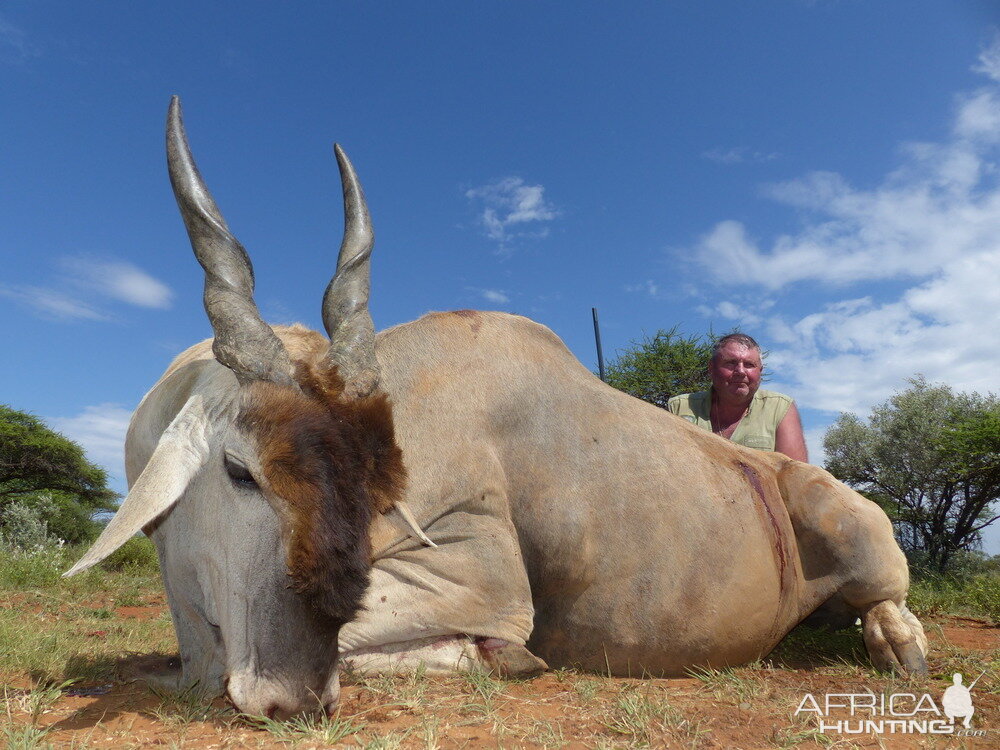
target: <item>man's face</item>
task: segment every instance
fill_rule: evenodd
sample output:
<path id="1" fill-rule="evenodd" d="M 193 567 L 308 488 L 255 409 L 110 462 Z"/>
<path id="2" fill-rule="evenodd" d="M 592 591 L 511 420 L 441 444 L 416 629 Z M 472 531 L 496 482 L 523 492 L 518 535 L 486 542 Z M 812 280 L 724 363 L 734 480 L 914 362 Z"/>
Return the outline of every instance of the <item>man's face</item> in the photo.
<path id="1" fill-rule="evenodd" d="M 709 372 L 714 389 L 719 396 L 728 400 L 750 401 L 759 387 L 762 371 L 762 364 L 759 350 L 734 342 L 728 342 L 716 355 L 709 364 Z"/>

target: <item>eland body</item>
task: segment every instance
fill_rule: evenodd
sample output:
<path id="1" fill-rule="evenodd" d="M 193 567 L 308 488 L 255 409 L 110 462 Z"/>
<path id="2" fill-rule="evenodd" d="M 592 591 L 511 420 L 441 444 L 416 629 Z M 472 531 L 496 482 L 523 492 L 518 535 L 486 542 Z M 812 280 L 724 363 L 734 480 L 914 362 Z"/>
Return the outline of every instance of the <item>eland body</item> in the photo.
<path id="1" fill-rule="evenodd" d="M 535 673 L 549 664 L 623 674 L 677 675 L 694 666 L 722 667 L 751 661 L 768 653 L 797 623 L 819 609 L 863 618 L 865 642 L 876 665 L 923 672 L 926 643 L 920 624 L 905 607 L 908 570 L 884 512 L 816 467 L 734 445 L 602 383 L 580 364 L 550 330 L 521 316 L 475 311 L 436 313 L 374 335 L 367 306 L 372 227 L 352 165 L 338 148 L 345 199 L 345 240 L 322 306 L 329 338 L 298 326 L 273 329 L 261 320 L 253 301 L 250 261 L 227 227 L 191 160 L 176 99 L 168 116 L 168 153 L 172 183 L 196 253 L 206 272 L 205 304 L 216 335 L 180 355 L 136 409 L 125 446 L 130 493 L 98 541 L 70 572 L 95 564 L 143 527 L 156 544 L 183 661 L 176 684 L 227 693 L 244 712 L 272 715 L 337 704 L 339 660 L 359 671 L 452 670 L 481 665 L 512 676 Z"/>

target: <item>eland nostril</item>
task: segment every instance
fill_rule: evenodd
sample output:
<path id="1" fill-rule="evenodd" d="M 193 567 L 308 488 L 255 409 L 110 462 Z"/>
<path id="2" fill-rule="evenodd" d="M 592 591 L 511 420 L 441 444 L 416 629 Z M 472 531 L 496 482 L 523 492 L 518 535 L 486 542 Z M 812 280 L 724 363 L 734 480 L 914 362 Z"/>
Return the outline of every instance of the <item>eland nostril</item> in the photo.
<path id="1" fill-rule="evenodd" d="M 315 702 L 311 706 L 295 703 L 297 702 L 287 703 L 277 701 L 269 704 L 267 708 L 263 713 L 268 719 L 280 721 L 286 721 L 298 715 L 312 712 L 314 716 L 318 707 Z"/>

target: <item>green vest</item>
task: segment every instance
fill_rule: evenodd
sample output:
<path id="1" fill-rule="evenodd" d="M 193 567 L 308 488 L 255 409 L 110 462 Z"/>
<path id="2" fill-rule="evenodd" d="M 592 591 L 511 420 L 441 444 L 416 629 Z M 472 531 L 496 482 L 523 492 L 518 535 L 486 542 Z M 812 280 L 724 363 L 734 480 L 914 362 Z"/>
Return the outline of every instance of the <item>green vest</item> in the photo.
<path id="1" fill-rule="evenodd" d="M 748 411 L 737 426 L 731 438 L 732 442 L 751 448 L 774 451 L 776 429 L 793 402 L 791 398 L 780 393 L 759 389 L 754 395 Z M 711 390 L 675 396 L 668 400 L 667 410 L 706 430 L 712 431 L 710 414 L 711 400 Z"/>

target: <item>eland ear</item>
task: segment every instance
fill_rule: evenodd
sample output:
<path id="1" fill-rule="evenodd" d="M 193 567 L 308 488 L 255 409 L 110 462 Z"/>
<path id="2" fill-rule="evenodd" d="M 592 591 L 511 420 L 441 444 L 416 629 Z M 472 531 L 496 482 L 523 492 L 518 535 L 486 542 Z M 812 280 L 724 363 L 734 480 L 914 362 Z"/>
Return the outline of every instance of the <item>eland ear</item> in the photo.
<path id="1" fill-rule="evenodd" d="M 201 395 L 193 395 L 162 434 L 153 453 L 139 477 L 114 516 L 91 547 L 75 565 L 62 576 L 69 577 L 98 563 L 114 552 L 142 528 L 172 507 L 182 495 L 190 481 L 204 464 L 208 457 L 210 427 Z"/>

